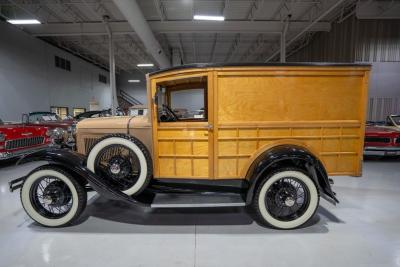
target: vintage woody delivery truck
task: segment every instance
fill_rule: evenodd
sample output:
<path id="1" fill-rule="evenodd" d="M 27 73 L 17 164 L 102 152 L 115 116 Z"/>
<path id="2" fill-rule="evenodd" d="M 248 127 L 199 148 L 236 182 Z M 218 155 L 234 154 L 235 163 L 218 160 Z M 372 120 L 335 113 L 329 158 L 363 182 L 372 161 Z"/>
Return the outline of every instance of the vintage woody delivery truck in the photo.
<path id="1" fill-rule="evenodd" d="M 348 64 L 271 64 L 244 65 L 196 64 L 158 71 L 147 76 L 148 115 L 131 117 L 108 117 L 82 120 L 77 126 L 77 153 L 64 150 L 44 150 L 25 157 L 20 163 L 35 160 L 46 160 L 47 164 L 34 170 L 26 176 L 10 182 L 11 191 L 21 187 L 21 199 L 23 207 L 30 217 L 41 225 L 55 227 L 69 224 L 79 217 L 86 205 L 87 191 L 94 190 L 106 197 L 152 208 L 250 206 L 257 216 L 259 223 L 281 229 L 290 229 L 302 226 L 313 216 L 322 197 L 334 203 L 338 201 L 330 185 L 333 181 L 329 176 L 341 175 L 361 176 L 369 74 L 371 66 Z"/>

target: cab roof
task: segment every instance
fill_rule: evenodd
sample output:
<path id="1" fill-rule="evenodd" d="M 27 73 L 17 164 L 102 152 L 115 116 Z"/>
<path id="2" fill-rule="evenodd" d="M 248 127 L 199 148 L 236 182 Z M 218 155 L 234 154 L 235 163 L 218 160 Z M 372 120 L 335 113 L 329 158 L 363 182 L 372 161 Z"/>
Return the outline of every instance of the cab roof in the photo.
<path id="1" fill-rule="evenodd" d="M 360 63 L 340 63 L 318 62 L 297 62 L 295 63 L 198 63 L 182 65 L 176 66 L 169 68 L 159 70 L 149 73 L 149 76 L 157 75 L 158 74 L 176 70 L 191 69 L 215 68 L 226 67 L 252 67 L 275 66 L 315 66 L 338 67 L 370 67 L 370 64 Z"/>

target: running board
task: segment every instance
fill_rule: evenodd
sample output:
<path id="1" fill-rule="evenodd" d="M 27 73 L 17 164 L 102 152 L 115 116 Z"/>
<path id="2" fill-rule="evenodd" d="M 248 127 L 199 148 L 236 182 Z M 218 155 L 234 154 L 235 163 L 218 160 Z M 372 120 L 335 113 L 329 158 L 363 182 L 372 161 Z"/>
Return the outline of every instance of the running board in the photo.
<path id="1" fill-rule="evenodd" d="M 240 194 L 225 194 L 217 193 L 195 194 L 172 194 L 158 193 L 154 198 L 151 207 L 154 208 L 179 208 L 202 207 L 233 207 L 246 206 L 245 202 Z"/>

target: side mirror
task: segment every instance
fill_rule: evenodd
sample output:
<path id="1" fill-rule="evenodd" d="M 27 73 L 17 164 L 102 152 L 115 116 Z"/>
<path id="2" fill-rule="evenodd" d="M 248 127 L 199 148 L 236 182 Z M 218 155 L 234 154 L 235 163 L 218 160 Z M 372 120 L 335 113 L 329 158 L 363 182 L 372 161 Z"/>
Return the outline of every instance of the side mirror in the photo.
<path id="1" fill-rule="evenodd" d="M 22 113 L 22 117 L 21 121 L 24 125 L 25 124 L 29 123 L 29 115 L 24 113 L 23 115 Z"/>

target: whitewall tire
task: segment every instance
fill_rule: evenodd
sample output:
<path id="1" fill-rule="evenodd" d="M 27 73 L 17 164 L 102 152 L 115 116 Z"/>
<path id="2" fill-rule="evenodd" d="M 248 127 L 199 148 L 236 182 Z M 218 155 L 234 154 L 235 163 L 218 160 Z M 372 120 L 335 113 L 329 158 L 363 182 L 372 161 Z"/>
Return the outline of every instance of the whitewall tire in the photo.
<path id="1" fill-rule="evenodd" d="M 293 168 L 286 168 L 275 171 L 264 179 L 256 190 L 255 197 L 253 201 L 253 206 L 256 211 L 260 223 L 269 225 L 278 229 L 292 229 L 297 228 L 308 222 L 314 216 L 319 204 L 319 192 L 313 180 L 306 173 L 301 170 Z"/>
<path id="2" fill-rule="evenodd" d="M 20 196 L 22 205 L 27 214 L 35 221 L 43 226 L 52 227 L 56 227 L 65 226 L 72 223 L 78 218 L 85 208 L 87 200 L 87 194 L 84 187 L 75 180 L 71 175 L 56 167 L 50 166 L 43 166 L 45 167 L 40 167 L 31 172 L 25 180 L 20 192 Z M 56 201 L 60 199 L 63 196 L 65 204 L 61 202 L 58 206 Z M 67 191 L 67 195 L 60 193 L 60 189 Z M 67 208 L 63 209 L 62 203 Z M 46 185 L 46 181 L 51 181 Z M 46 200 L 51 202 L 46 203 Z M 42 192 L 47 192 L 46 194 Z"/>
<path id="3" fill-rule="evenodd" d="M 111 136 L 107 136 L 101 139 L 91 148 L 87 158 L 87 168 L 91 171 L 99 175 L 97 167 L 99 164 L 99 158 L 106 149 L 119 146 L 129 151 L 129 155 L 135 155 L 137 166 L 140 170 L 133 181 L 119 190 L 128 195 L 132 195 L 139 194 L 147 185 L 152 175 L 152 165 L 150 155 L 145 146 L 137 139 L 133 137 L 124 135 L 115 135 Z M 118 165 L 119 163 L 124 164 L 123 160 L 128 161 L 127 165 L 131 164 L 131 159 L 125 159 L 115 159 L 115 163 L 107 165 L 105 174 L 106 178 L 112 180 L 113 176 L 114 175 L 118 176 L 122 170 L 122 167 Z M 124 179 L 123 174 L 122 177 L 117 177 L 120 181 Z M 115 157 L 121 156 L 116 154 L 115 153 Z M 128 165 L 128 170 L 132 170 L 130 168 Z M 109 154 L 108 152 L 104 152 Z"/>

